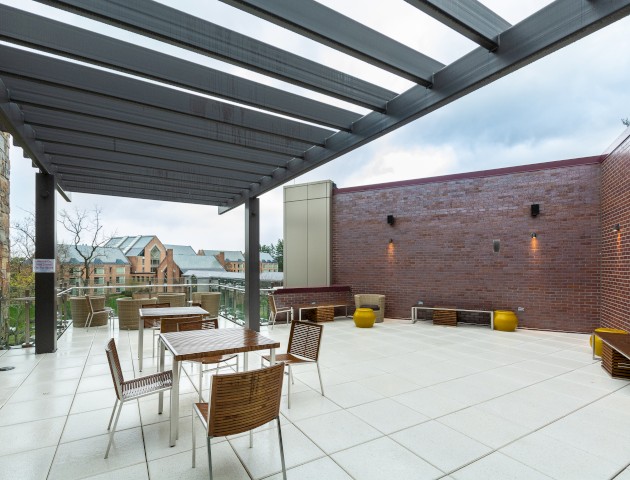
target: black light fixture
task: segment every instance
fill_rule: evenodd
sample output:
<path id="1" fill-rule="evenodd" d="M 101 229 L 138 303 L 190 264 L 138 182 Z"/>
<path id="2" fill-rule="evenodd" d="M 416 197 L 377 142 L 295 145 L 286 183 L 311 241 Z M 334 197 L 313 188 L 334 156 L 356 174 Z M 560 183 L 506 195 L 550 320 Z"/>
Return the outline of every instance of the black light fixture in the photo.
<path id="1" fill-rule="evenodd" d="M 393 239 L 390 238 L 389 243 L 390 245 L 393 244 Z"/>
<path id="2" fill-rule="evenodd" d="M 620 230 L 620 224 L 618 223 L 613 226 L 613 231 L 615 232 L 619 232 Z"/>
<path id="3" fill-rule="evenodd" d="M 496 239 L 497 240 L 493 240 L 493 252 L 495 253 L 499 253 L 500 249 L 500 240 Z"/>
<path id="4" fill-rule="evenodd" d="M 391 226 L 393 226 L 395 222 L 395 218 L 394 215 L 390 214 L 391 215 L 387 215 L 387 223 Z"/>
<path id="5" fill-rule="evenodd" d="M 537 234 L 538 233 L 534 232 L 532 234 L 531 232 L 531 237 L 532 239 L 537 238 Z"/>
<path id="6" fill-rule="evenodd" d="M 531 204 L 530 211 L 531 211 L 531 215 L 532 217 L 536 217 L 539 215 L 540 211 L 540 205 L 538 204 Z"/>

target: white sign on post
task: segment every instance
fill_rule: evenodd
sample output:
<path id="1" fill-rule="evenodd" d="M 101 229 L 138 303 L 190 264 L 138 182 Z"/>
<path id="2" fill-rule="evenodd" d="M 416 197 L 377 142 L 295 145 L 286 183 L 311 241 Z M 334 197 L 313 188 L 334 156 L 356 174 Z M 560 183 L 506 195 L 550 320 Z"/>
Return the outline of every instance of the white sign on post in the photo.
<path id="1" fill-rule="evenodd" d="M 56 261 L 55 259 L 33 259 L 33 273 L 55 273 Z"/>

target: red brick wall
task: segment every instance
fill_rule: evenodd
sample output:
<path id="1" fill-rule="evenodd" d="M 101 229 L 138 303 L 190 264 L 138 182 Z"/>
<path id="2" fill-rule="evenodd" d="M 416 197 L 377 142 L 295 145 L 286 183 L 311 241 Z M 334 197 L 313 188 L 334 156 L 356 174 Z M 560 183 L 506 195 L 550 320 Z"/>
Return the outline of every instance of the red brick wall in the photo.
<path id="1" fill-rule="evenodd" d="M 346 305 L 354 306 L 354 301 L 351 290 L 349 286 L 333 286 L 329 287 L 320 287 L 290 288 L 278 289 L 274 291 L 274 299 L 278 308 L 287 307 L 297 307 L 301 305 L 308 305 L 314 302 L 321 304 Z M 337 315 L 345 314 L 345 308 L 339 308 L 335 310 Z M 348 313 L 353 312 L 349 308 Z M 297 310 L 295 313 L 297 319 Z"/>
<path id="2" fill-rule="evenodd" d="M 450 305 L 462 308 L 526 310 L 518 313 L 520 325 L 534 328 L 586 332 L 599 326 L 600 273 L 599 266 L 600 236 L 600 158 L 581 159 L 515 168 L 361 188 L 339 189 L 333 197 L 333 283 L 352 285 L 352 293 L 377 293 L 386 295 L 386 316 L 390 318 L 410 318 L 410 306 L 421 299 L 426 306 Z M 532 203 L 539 203 L 541 212 L 535 219 L 529 214 Z M 501 240 L 500 253 L 493 253 L 493 239 Z M 387 224 L 387 214 L 395 215 L 394 227 Z M 533 231 L 539 235 L 537 239 L 530 238 Z"/>
<path id="3" fill-rule="evenodd" d="M 630 129 L 616 142 L 612 152 L 602 164 L 602 222 L 601 227 L 602 249 L 601 262 L 602 268 L 601 309 L 601 323 L 603 327 L 621 328 L 630 331 Z M 613 226 L 618 223 L 622 229 L 617 233 L 613 231 Z"/>

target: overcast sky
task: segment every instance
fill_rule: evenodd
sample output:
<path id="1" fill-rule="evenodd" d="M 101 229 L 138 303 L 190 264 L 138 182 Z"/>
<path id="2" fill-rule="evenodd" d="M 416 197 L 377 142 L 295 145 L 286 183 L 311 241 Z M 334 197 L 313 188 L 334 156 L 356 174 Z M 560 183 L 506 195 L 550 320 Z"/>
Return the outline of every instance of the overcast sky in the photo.
<path id="1" fill-rule="evenodd" d="M 291 184 L 332 179 L 338 188 L 543 162 L 601 154 L 625 129 L 620 120 L 630 116 L 630 18 L 625 18 L 457 101 L 301 177 Z M 74 194 L 70 205 L 58 196 L 58 210 L 102 208 L 106 231 L 120 235 L 155 234 L 165 243 L 190 245 L 195 249 L 244 250 L 244 211 L 241 207 L 219 217 L 216 207 L 211 207 L 80 194 Z M 446 64 L 472 50 L 476 45 L 429 18 L 402 0 L 319 0 L 325 4 Z M 399 92 L 406 90 L 411 83 L 213 0 L 203 1 L 162 0 L 164 3 Z M 359 112 L 365 112 L 359 108 L 225 64 L 27 0 L 0 0 L 0 2 L 150 47 L 213 67 Z M 19 148 L 11 146 L 11 208 L 12 222 L 34 208 L 34 170 Z M 282 238 L 282 187 L 261 196 L 261 242 L 267 244 Z M 484 0 L 483 2 L 513 25 L 550 2 L 541 0 Z M 57 238 L 64 241 L 66 234 L 60 227 Z"/>

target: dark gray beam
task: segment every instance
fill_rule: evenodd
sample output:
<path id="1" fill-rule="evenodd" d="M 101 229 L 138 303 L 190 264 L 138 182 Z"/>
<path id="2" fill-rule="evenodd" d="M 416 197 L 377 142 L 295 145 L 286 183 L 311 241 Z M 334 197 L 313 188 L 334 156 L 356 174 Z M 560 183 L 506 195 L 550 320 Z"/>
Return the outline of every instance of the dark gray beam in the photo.
<path id="1" fill-rule="evenodd" d="M 417 83 L 430 87 L 432 83 L 432 75 L 444 67 L 443 64 L 356 21 L 312 0 L 220 0 L 223 2 L 283 27 L 378 67 Z"/>
<path id="2" fill-rule="evenodd" d="M 286 171 L 277 171 L 272 178 L 266 178 L 247 192 L 247 196 L 243 196 L 220 208 L 221 213 L 244 203 L 247 197 L 257 196 L 328 162 L 373 140 L 413 121 L 528 64 L 594 32 L 630 14 L 630 0 L 603 0 L 594 2 L 589 0 L 556 0 L 556 1 L 515 25 L 501 35 L 501 48 L 491 55 L 485 48 L 479 47 L 434 75 L 434 88 L 428 89 L 418 86 L 413 87 L 388 104 L 388 115 L 370 113 L 354 124 L 353 133 L 339 132 L 328 140 L 325 148 L 315 147 L 308 151 L 303 159 L 292 161 Z"/>
<path id="3" fill-rule="evenodd" d="M 36 0 L 42 3 L 65 9 L 92 18 L 202 54 L 258 72 L 293 84 L 372 109 L 392 99 L 392 92 L 377 86 L 278 48 L 269 45 L 181 11 L 150 0 L 110 0 L 106 2 L 99 0 Z"/>
<path id="4" fill-rule="evenodd" d="M 234 196 L 234 189 L 224 189 L 219 186 L 211 184 L 203 181 L 203 177 L 199 177 L 192 181 L 156 177 L 155 175 L 146 175 L 130 176 L 129 174 L 116 171 L 109 171 L 102 169 L 90 169 L 85 167 L 63 166 L 59 164 L 55 164 L 57 167 L 57 175 L 66 179 L 70 176 L 75 179 L 81 178 L 85 180 L 93 179 L 97 178 L 105 183 L 120 184 L 125 184 L 130 181 L 142 185 L 151 185 L 160 189 L 163 184 L 167 187 L 184 188 L 201 193 L 210 193 L 218 199 L 228 199 Z"/>
<path id="5" fill-rule="evenodd" d="M 98 178 L 97 186 L 104 189 L 113 188 L 136 188 L 142 191 L 153 191 L 157 193 L 167 192 L 174 195 L 186 196 L 190 194 L 220 203 L 231 197 L 231 194 L 218 193 L 207 186 L 201 186 L 197 184 L 190 184 L 183 182 L 163 181 L 158 184 L 149 182 L 145 179 L 113 174 L 103 174 L 101 173 Z M 83 182 L 87 183 L 96 181 L 93 175 L 86 175 L 87 172 L 77 171 L 72 171 L 68 168 L 55 174 L 62 178 L 65 184 L 70 184 L 73 182 L 79 183 Z"/>
<path id="6" fill-rule="evenodd" d="M 86 148 L 60 144 L 46 143 L 46 151 L 55 156 L 82 158 L 96 160 L 105 163 L 112 162 L 151 168 L 159 168 L 164 170 L 179 171 L 184 173 L 205 175 L 232 180 L 239 180 L 251 183 L 259 182 L 265 175 L 225 168 L 210 166 L 200 161 L 185 161 L 174 158 L 164 158 L 142 155 L 140 153 L 132 154 L 121 152 Z M 53 157 L 51 164 L 55 161 Z"/>
<path id="7" fill-rule="evenodd" d="M 153 190 L 146 190 L 139 188 L 128 187 L 110 188 L 93 185 L 91 182 L 77 182 L 73 181 L 69 182 L 63 182 L 71 192 L 120 197 L 133 198 L 191 204 L 209 205 L 218 206 L 220 202 L 213 201 L 204 196 L 192 195 L 193 194 L 185 195 L 174 194 L 167 192 L 161 192 Z"/>
<path id="8" fill-rule="evenodd" d="M 245 326 L 250 329 L 260 332 L 260 216 L 259 199 L 249 197 L 245 203 L 245 289 L 244 302 Z"/>
<path id="9" fill-rule="evenodd" d="M 105 67 L 159 81 L 205 94 L 219 97 L 247 105 L 338 129 L 347 129 L 349 125 L 361 116 L 357 113 L 261 84 L 152 50 L 46 18 L 4 5 L 0 5 L 0 39 Z M 375 100 L 368 108 L 384 111 L 386 100 Z M 396 94 L 392 92 L 388 99 L 394 98 Z"/>
<path id="10" fill-rule="evenodd" d="M 201 139 L 214 140 L 262 150 L 266 150 L 292 156 L 302 156 L 303 152 L 314 144 L 296 140 L 195 117 L 157 108 L 139 105 L 115 99 L 108 99 L 101 96 L 19 79 L 6 76 L 5 80 L 13 102 L 25 106 L 33 105 L 64 112 L 69 112 L 107 119 L 125 124 L 132 124 L 150 128 L 156 131 L 173 132 L 190 138 L 194 141 Z M 320 145 L 324 144 L 323 136 Z"/>
<path id="11" fill-rule="evenodd" d="M 499 47 L 498 38 L 501 33 L 511 27 L 510 23 L 476 0 L 405 0 L 405 1 L 488 50 L 493 52 Z"/>
<path id="12" fill-rule="evenodd" d="M 165 180 L 176 180 L 184 182 L 199 183 L 203 184 L 213 191 L 224 192 L 234 195 L 249 187 L 251 182 L 229 179 L 198 173 L 187 173 L 151 166 L 149 167 L 126 163 L 120 163 L 112 161 L 105 162 L 97 160 L 77 157 L 63 156 L 56 155 L 52 160 L 51 167 L 53 171 L 62 173 L 68 169 L 79 169 L 92 173 L 96 179 L 102 173 L 119 173 L 124 175 L 144 177 L 157 184 Z"/>
<path id="13" fill-rule="evenodd" d="M 250 129 L 318 144 L 323 136 L 329 136 L 330 131 L 322 128 L 237 106 L 189 93 L 69 62 L 0 44 L 0 76 L 9 76 L 60 85 L 74 89 L 123 100 L 140 105 L 146 105 Z"/>
<path id="14" fill-rule="evenodd" d="M 235 145 L 229 143 L 210 140 L 128 124 L 85 115 L 79 115 L 61 111 L 46 109 L 29 105 L 21 105 L 24 121 L 34 128 L 39 125 L 60 129 L 72 130 L 80 134 L 84 132 L 110 138 L 117 149 L 124 140 L 143 145 L 143 150 L 152 147 L 196 153 L 214 157 L 239 160 L 245 170 L 266 166 L 283 167 L 294 156 Z"/>

